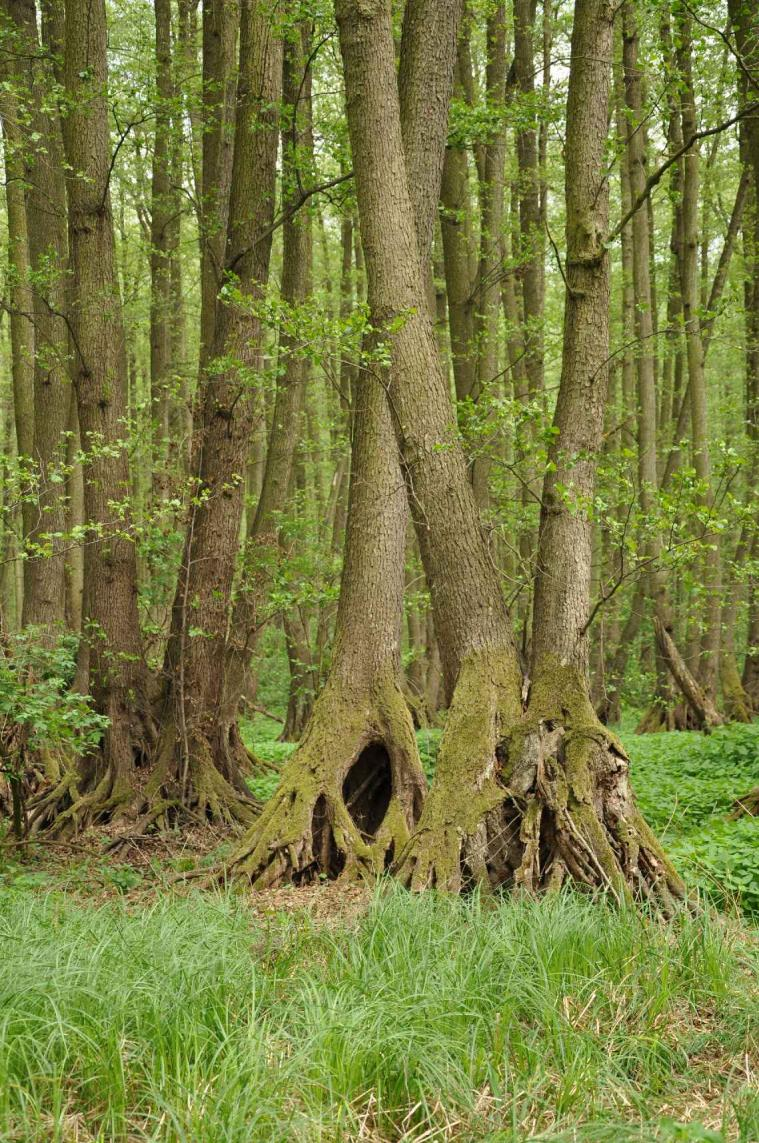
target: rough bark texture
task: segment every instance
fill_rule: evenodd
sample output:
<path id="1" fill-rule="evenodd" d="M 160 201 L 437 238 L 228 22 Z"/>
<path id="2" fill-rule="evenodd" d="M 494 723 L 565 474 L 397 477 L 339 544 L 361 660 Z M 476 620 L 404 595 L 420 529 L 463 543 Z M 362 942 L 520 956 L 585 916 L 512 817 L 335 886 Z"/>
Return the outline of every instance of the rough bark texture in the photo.
<path id="1" fill-rule="evenodd" d="M 241 690 L 232 709 L 229 702 L 228 680 L 233 588 L 243 507 L 246 465 L 252 427 L 258 412 L 256 372 L 260 367 L 261 323 L 255 309 L 268 277 L 275 190 L 275 170 L 279 131 L 278 112 L 282 73 L 282 49 L 268 8 L 249 0 L 241 4 L 240 58 L 234 152 L 223 292 L 218 300 L 212 347 L 199 386 L 194 457 L 196 483 L 173 614 L 174 629 L 167 654 L 170 676 L 154 770 L 146 791 L 155 815 L 160 804 L 177 805 L 222 822 L 251 819 L 252 805 L 243 778 L 249 760 L 235 721 Z"/>
<path id="2" fill-rule="evenodd" d="M 89 688 L 96 709 L 111 720 L 100 750 L 65 775 L 57 787 L 41 796 L 31 816 L 40 825 L 51 817 L 54 829 L 75 825 L 121 811 L 134 801 L 137 765 L 145 762 L 152 743 L 152 724 L 148 714 L 145 673 L 137 609 L 137 575 L 135 549 L 129 534 L 129 464 L 123 440 L 127 413 L 126 353 L 114 254 L 114 237 L 109 186 L 111 155 L 107 113 L 106 14 L 101 0 L 68 0 L 65 15 L 65 82 L 69 109 L 63 135 L 67 167 L 71 277 L 70 329 L 74 356 L 74 378 L 83 448 L 88 452 L 84 488 L 85 521 L 92 537 L 85 550 L 86 601 L 83 628 L 88 650 Z"/>
<path id="3" fill-rule="evenodd" d="M 620 898 L 631 894 L 655 898 L 667 910 L 684 889 L 634 804 L 625 752 L 599 723 L 590 703 L 587 680 L 587 627 L 590 605 L 592 527 L 590 513 L 604 422 L 609 350 L 609 259 L 605 240 L 608 227 L 608 191 L 603 152 L 609 108 L 613 8 L 606 0 L 576 0 L 567 109 L 566 218 L 566 289 L 562 374 L 554 421 L 555 435 L 543 489 L 533 627 L 532 689 L 523 723 L 510 748 L 513 770 L 505 780 L 526 799 L 521 806 L 521 863 L 513 875 L 517 885 L 554 887 L 568 875 L 579 882 L 604 886 Z"/>
<path id="4" fill-rule="evenodd" d="M 344 562 L 332 668 L 300 747 L 286 765 L 278 789 L 231 859 L 229 874 L 249 877 L 257 887 L 357 872 L 380 873 L 405 842 L 419 814 L 425 784 L 418 757 L 411 718 L 400 685 L 400 633 L 407 500 L 395 457 L 392 429 L 380 377 L 363 369 L 356 384 L 350 497 Z"/>
<path id="5" fill-rule="evenodd" d="M 400 143 L 389 6 L 379 0 L 337 5 L 348 112 L 371 309 L 377 327 L 396 321 L 390 341 L 393 366 L 388 397 L 401 450 L 415 525 L 430 586 L 451 703 L 439 754 L 437 778 L 416 832 L 397 862 L 400 875 L 413 886 L 457 889 L 468 882 L 509 882 L 530 889 L 559 885 L 566 875 L 625 894 L 655 895 L 667 908 L 682 886 L 634 806 L 623 752 L 596 720 L 587 693 L 585 630 L 589 610 L 590 526 L 586 501 L 593 493 L 594 459 L 602 435 L 608 349 L 608 255 L 605 247 L 607 195 L 603 166 L 611 59 L 612 6 L 579 0 L 575 15 L 568 111 L 567 180 L 567 292 L 563 372 L 555 423 L 559 437 L 543 496 L 533 643 L 533 690 L 527 712 L 521 717 L 521 677 L 508 619 L 477 517 L 460 443 L 452 432 L 450 403 L 426 311 Z M 561 493 L 560 483 L 571 490 L 571 503 Z"/>
<path id="6" fill-rule="evenodd" d="M 407 502 L 385 391 L 388 383 L 384 369 L 364 366 L 354 380 L 352 464 L 345 553 L 332 668 L 326 686 L 318 698 L 303 743 L 288 764 L 277 792 L 231 861 L 231 873 L 247 875 L 259 886 L 343 873 L 382 872 L 405 844 L 420 812 L 425 783 L 419 760 L 410 713 L 401 688 L 400 653 Z M 428 256 L 438 192 L 456 31 L 455 4 L 445 7 L 452 19 L 440 23 L 441 5 L 412 0 L 406 11 L 399 83 L 405 102 L 406 160 L 416 173 L 415 223 L 411 232 L 418 264 Z M 430 116 L 424 92 L 433 92 L 434 116 Z M 398 107 L 398 86 L 393 72 L 393 89 Z M 423 292 L 419 301 L 427 313 L 427 302 Z M 423 131 L 416 117 L 427 116 Z"/>
<path id="7" fill-rule="evenodd" d="M 521 678 L 507 614 L 479 520 L 464 454 L 453 424 L 454 416 L 425 297 L 423 270 L 417 248 L 412 206 L 404 163 L 389 6 L 380 0 L 337 5 L 361 231 L 373 325 L 383 331 L 395 322 L 390 338 L 391 364 L 388 398 L 401 454 L 415 528 L 431 593 L 447 691 L 451 701 L 438 763 L 438 776 L 414 839 L 401 858 L 401 874 L 415 885 L 461 883 L 461 861 L 498 794 L 495 781 L 496 748 L 505 728 L 519 716 Z"/>

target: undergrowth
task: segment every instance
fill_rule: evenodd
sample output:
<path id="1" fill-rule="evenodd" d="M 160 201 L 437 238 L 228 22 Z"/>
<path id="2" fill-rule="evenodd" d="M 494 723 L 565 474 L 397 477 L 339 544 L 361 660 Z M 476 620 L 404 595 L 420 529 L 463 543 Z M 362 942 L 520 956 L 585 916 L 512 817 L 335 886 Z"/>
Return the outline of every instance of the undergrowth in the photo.
<path id="1" fill-rule="evenodd" d="M 0 981 L 0 1137 L 5 1142 L 315 1143 L 322 1141 L 537 1140 L 619 1142 L 759 1139 L 759 1098 L 756 1087 L 757 946 L 749 932 L 703 914 L 666 925 L 571 894 L 540 902 L 508 899 L 499 904 L 379 890 L 359 922 L 316 923 L 304 912 L 256 920 L 244 895 L 161 896 L 140 908 L 118 898 L 93 908 L 57 892 L 41 895 L 7 887 L 2 892 L 0 935 L 5 956 Z"/>

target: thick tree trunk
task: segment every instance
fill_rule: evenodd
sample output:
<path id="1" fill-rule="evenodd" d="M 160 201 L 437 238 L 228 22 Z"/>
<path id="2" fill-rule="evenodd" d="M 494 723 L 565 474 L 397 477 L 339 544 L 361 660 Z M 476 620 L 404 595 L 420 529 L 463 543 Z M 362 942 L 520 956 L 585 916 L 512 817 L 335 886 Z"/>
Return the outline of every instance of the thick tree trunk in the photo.
<path id="1" fill-rule="evenodd" d="M 381 872 L 405 842 L 419 814 L 424 786 L 410 714 L 400 686 L 400 631 L 407 502 L 395 455 L 395 445 L 381 377 L 363 368 L 356 382 L 351 482 L 345 554 L 332 666 L 327 683 L 318 698 L 302 743 L 284 770 L 278 790 L 232 857 L 230 874 L 249 877 L 258 888 L 293 880 L 297 883 L 342 873 Z"/>
<path id="2" fill-rule="evenodd" d="M 74 355 L 74 376 L 83 449 L 87 452 L 84 491 L 85 518 L 90 540 L 85 550 L 86 608 L 83 625 L 88 648 L 89 686 L 96 710 L 110 719 L 100 751 L 84 759 L 79 769 L 66 771 L 60 786 L 41 796 L 30 817 L 38 826 L 52 818 L 53 829 L 67 828 L 115 814 L 134 804 L 136 792 L 135 767 L 148 760 L 153 734 L 146 693 L 146 679 L 137 609 L 137 575 L 135 549 L 129 534 L 129 465 L 123 436 L 127 412 L 127 383 L 123 325 L 114 254 L 114 236 L 109 187 L 111 154 L 108 126 L 105 4 L 99 0 L 67 0 L 65 16 L 65 82 L 68 104 L 63 134 L 67 167 L 71 277 L 70 329 Z"/>
<path id="3" fill-rule="evenodd" d="M 250 0 L 241 5 L 240 61 L 234 153 L 224 279 L 227 292 L 218 300 L 212 349 L 200 381 L 194 460 L 197 486 L 191 507 L 183 560 L 173 611 L 173 629 L 166 658 L 170 673 L 155 767 L 146 790 L 154 819 L 165 822 L 177 806 L 221 822 L 249 821 L 254 811 L 243 776 L 249 760 L 235 720 L 242 689 L 237 689 L 234 710 L 229 703 L 232 595 L 239 543 L 250 435 L 258 410 L 257 390 L 251 376 L 260 365 L 262 330 L 254 304 L 261 298 L 268 276 L 274 206 L 279 104 L 282 72 L 281 44 L 272 28 L 271 13 Z M 204 197 L 211 195 L 211 187 L 204 185 Z"/>
<path id="4" fill-rule="evenodd" d="M 452 426 L 451 403 L 425 298 L 425 280 L 417 248 L 412 205 L 403 154 L 389 5 L 382 0 L 360 3 L 346 0 L 337 7 L 362 240 L 366 260 L 369 300 L 373 323 L 389 339 L 392 363 L 388 396 L 400 449 L 415 527 L 431 593 L 447 692 L 451 700 L 438 763 L 438 776 L 413 841 L 401 857 L 401 874 L 415 886 L 461 884 L 462 860 L 475 862 L 484 816 L 501 798 L 495 779 L 496 749 L 503 733 L 519 716 L 521 679 L 509 621 L 481 526 L 461 444 Z"/>
<path id="5" fill-rule="evenodd" d="M 520 804 L 522 854 L 513 878 L 525 887 L 556 886 L 566 877 L 609 888 L 619 899 L 631 893 L 656 898 L 667 910 L 684 889 L 636 807 L 629 782 L 629 765 L 621 745 L 601 727 L 589 702 L 587 683 L 587 626 L 590 604 L 592 525 L 587 507 L 593 500 L 596 461 L 603 433 L 609 350 L 609 259 L 605 241 L 608 225 L 608 189 L 604 160 L 611 69 L 613 8 L 603 0 L 576 0 L 567 109 L 566 219 L 566 291 L 562 375 L 554 421 L 556 433 L 544 482 L 534 611 L 532 689 L 519 739 L 512 743 L 513 772 L 506 780 L 526 800 Z"/>
<path id="6" fill-rule="evenodd" d="M 432 598 L 451 703 L 439 755 L 437 777 L 418 828 L 398 863 L 401 876 L 417 888 L 433 884 L 454 890 L 467 882 L 509 881 L 530 888 L 560 884 L 565 875 L 616 891 L 658 895 L 667 906 L 681 885 L 634 807 L 623 752 L 595 719 L 587 693 L 585 630 L 589 610 L 590 526 L 584 499 L 593 492 L 594 461 L 602 432 L 608 350 L 608 256 L 605 248 L 607 191 L 603 168 L 611 58 L 612 9 L 607 3 L 578 1 L 575 17 L 568 112 L 567 181 L 568 288 L 563 373 L 556 419 L 560 440 L 543 494 L 533 646 L 533 691 L 527 713 L 521 718 L 521 675 L 506 610 L 478 520 L 461 445 L 451 431 L 450 402 L 423 302 L 424 286 L 415 246 L 394 93 L 390 9 L 382 0 L 357 4 L 346 0 L 337 7 L 359 210 L 373 319 L 381 330 L 393 322 L 389 397 Z M 571 504 L 562 495 L 562 484 L 571 491 Z"/>
<path id="7" fill-rule="evenodd" d="M 345 554 L 332 666 L 301 745 L 286 767 L 279 789 L 233 857 L 230 871 L 248 876 L 259 886 L 355 872 L 382 872 L 405 844 L 419 816 L 425 786 L 409 711 L 401 689 L 400 652 L 407 503 L 385 391 L 388 379 L 382 368 L 365 364 L 354 380 L 352 463 Z M 418 265 L 428 257 L 439 187 L 456 37 L 458 0 L 444 7 L 430 0 L 412 0 L 406 7 L 399 82 L 406 110 L 404 124 L 407 163 L 417 174 L 412 240 Z M 430 101 L 436 112 L 432 117 L 424 93 L 439 93 Z M 429 313 L 424 288 L 419 298 L 424 312 Z M 393 69 L 393 95 L 398 108 L 398 87 Z M 427 117 L 421 130 L 417 116 Z"/>

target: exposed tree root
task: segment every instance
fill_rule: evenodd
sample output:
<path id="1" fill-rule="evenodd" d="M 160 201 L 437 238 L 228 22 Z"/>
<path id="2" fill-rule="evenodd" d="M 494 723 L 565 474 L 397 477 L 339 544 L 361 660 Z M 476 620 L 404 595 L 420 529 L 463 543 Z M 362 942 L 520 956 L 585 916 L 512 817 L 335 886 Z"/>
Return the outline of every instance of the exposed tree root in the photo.
<path id="1" fill-rule="evenodd" d="M 73 835 L 93 824 L 111 821 L 114 817 L 135 815 L 139 806 L 140 775 L 148 761 L 154 740 L 153 719 L 133 709 L 111 710 L 111 725 L 105 733 L 100 749 L 77 761 L 60 762 L 56 768 L 48 772 L 48 779 L 30 801 L 28 808 L 28 830 L 31 835 L 43 831 L 51 836 L 65 837 Z"/>
<path id="2" fill-rule="evenodd" d="M 622 747 L 597 719 L 584 684 L 558 665 L 551 681 L 535 684 L 524 716 L 498 735 L 491 698 L 488 710 L 487 687 L 480 687 L 484 705 L 472 712 L 478 723 L 467 731 L 457 689 L 444 737 L 448 739 L 446 761 L 458 752 L 459 758 L 481 758 L 478 777 L 466 767 L 442 766 L 417 831 L 398 863 L 399 876 L 414 889 L 434 885 L 453 892 L 474 884 L 511 887 L 533 893 L 560 888 L 565 880 L 611 892 L 618 901 L 633 898 L 648 900 L 668 914 L 684 895 L 684 886 L 638 810 L 630 787 L 628 760 Z M 483 759 L 485 745 L 493 745 L 488 762 Z M 470 742 L 479 742 L 477 753 L 466 750 Z M 490 719 L 490 737 L 482 731 Z"/>
<path id="3" fill-rule="evenodd" d="M 236 724 L 217 724 L 205 734 L 197 731 L 183 735 L 178 732 L 170 716 L 162 721 L 160 742 L 153 756 L 148 734 L 143 732 L 135 719 L 132 736 L 106 737 L 102 750 L 62 769 L 55 780 L 48 782 L 29 806 L 29 833 L 45 832 L 55 836 L 69 836 L 95 824 L 121 822 L 128 833 L 165 830 L 186 819 L 235 827 L 250 824 L 260 807 L 246 787 L 242 776 L 250 767 L 251 758 L 240 738 Z"/>
<path id="4" fill-rule="evenodd" d="M 521 714 L 521 682 L 515 661 L 508 651 L 499 656 L 491 652 L 472 655 L 460 668 L 439 750 L 435 782 L 427 799 L 419 825 L 398 859 L 395 869 L 400 880 L 417 891 L 433 886 L 457 893 L 466 882 L 489 883 L 488 856 L 493 850 L 492 831 L 506 794 L 498 778 L 504 745 Z"/>
<path id="5" fill-rule="evenodd" d="M 256 888 L 267 888 L 287 882 L 306 883 L 322 876 L 373 874 L 382 872 L 405 843 L 420 814 L 425 785 L 410 717 L 400 689 L 391 675 L 378 681 L 370 694 L 347 696 L 340 684 L 328 682 L 316 705 L 302 744 L 284 768 L 279 787 L 234 854 L 226 870 L 228 876 L 249 878 Z"/>
<path id="6" fill-rule="evenodd" d="M 210 726 L 177 727 L 170 715 L 163 722 L 154 764 L 145 784 L 142 811 L 142 826 L 157 829 L 166 829 L 187 818 L 228 827 L 238 827 L 250 824 L 260 810 L 260 804 L 253 798 L 244 781 L 244 776 L 250 772 L 254 759 L 242 741 L 236 720 L 221 720 Z"/>

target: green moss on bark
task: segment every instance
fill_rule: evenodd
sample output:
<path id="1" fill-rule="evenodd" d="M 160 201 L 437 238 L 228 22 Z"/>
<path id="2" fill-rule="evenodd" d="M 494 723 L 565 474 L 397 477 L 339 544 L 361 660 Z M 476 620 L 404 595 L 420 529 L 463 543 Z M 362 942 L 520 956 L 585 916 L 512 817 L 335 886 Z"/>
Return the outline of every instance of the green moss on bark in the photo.
<path id="1" fill-rule="evenodd" d="M 408 839 L 420 812 L 425 785 L 409 711 L 391 671 L 387 673 L 365 694 L 352 694 L 337 682 L 329 682 L 318 699 L 303 742 L 285 767 L 278 789 L 233 854 L 226 875 L 250 879 L 257 889 L 289 882 L 306 882 L 320 877 L 377 875 L 382 872 Z M 372 765 L 350 801 L 345 800 L 349 776 L 367 750 L 374 750 L 373 758 L 385 759 L 388 774 L 373 772 Z M 379 810 L 381 819 L 371 831 L 366 824 Z M 376 787 L 387 783 L 387 805 Z"/>

